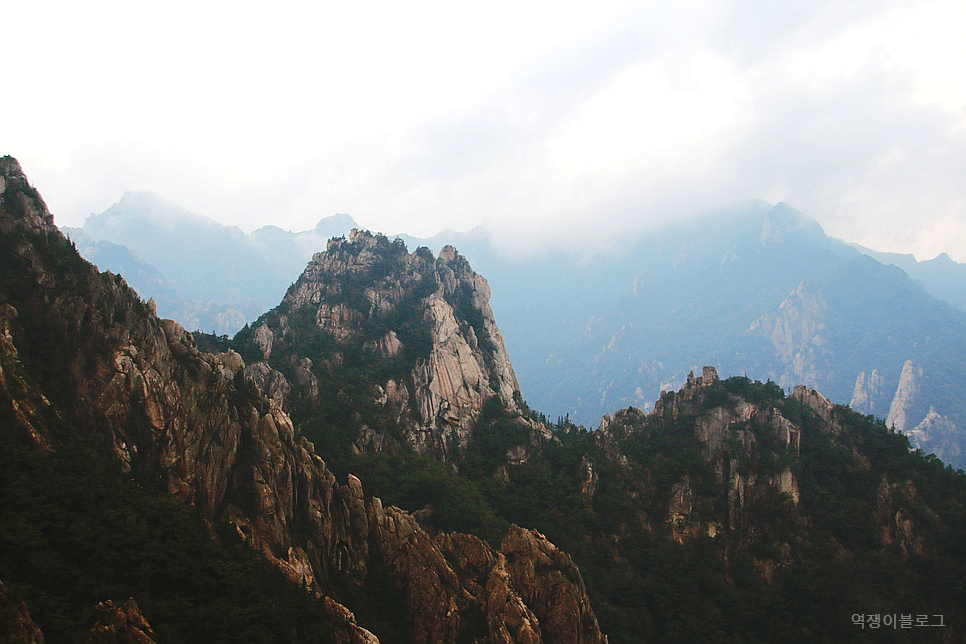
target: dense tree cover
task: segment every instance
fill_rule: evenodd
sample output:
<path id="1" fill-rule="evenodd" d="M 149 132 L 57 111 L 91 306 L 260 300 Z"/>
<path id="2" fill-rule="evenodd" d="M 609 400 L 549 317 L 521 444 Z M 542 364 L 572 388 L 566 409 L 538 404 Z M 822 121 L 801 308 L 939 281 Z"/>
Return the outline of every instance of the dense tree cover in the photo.
<path id="1" fill-rule="evenodd" d="M 69 392 L 86 369 L 98 369 L 97 359 L 80 360 L 81 372 L 65 368 L 65 353 L 115 348 L 125 333 L 151 321 L 147 306 L 123 287 L 119 275 L 105 278 L 78 256 L 72 244 L 59 235 L 26 232 L 23 239 L 11 234 L 0 237 L 0 302 L 16 306 L 10 329 L 15 338 L 19 361 L 4 361 L 5 381 L 12 389 L 0 388 L 0 578 L 24 602 L 48 642 L 82 642 L 95 621 L 94 606 L 109 599 L 119 604 L 133 595 L 160 642 L 328 642 L 331 636 L 319 602 L 299 587 L 288 582 L 223 521 L 207 522 L 199 510 L 172 497 L 157 472 L 142 471 L 137 478 L 123 473 L 113 456 L 110 440 L 101 427 L 74 424 Z M 48 453 L 27 445 L 14 409 L 25 401 L 34 401 L 54 450 Z M 45 313 L 51 302 L 80 302 L 81 316 L 67 320 Z M 253 384 L 243 378 L 231 395 L 251 399 Z M 44 289 L 38 289 L 33 270 L 45 270 Z M 17 245 L 26 243 L 36 256 L 16 251 Z"/>
<path id="2" fill-rule="evenodd" d="M 966 606 L 966 553 L 964 549 L 966 484 L 963 474 L 909 449 L 907 438 L 888 430 L 880 420 L 845 411 L 846 425 L 838 438 L 822 430 L 817 417 L 773 383 L 757 383 L 739 377 L 708 387 L 701 409 L 706 412 L 716 404 L 734 405 L 737 396 L 775 407 L 804 430 L 797 459 L 761 425 L 745 424 L 733 428 L 752 431 L 757 447 L 735 461 L 744 475 L 769 476 L 790 465 L 800 483 L 801 501 L 797 508 L 788 497 L 771 489 L 753 499 L 744 510 L 740 526 L 728 527 L 728 485 L 719 482 L 693 434 L 696 416 L 685 414 L 659 421 L 638 415 L 639 428 L 617 440 L 631 470 L 623 469 L 605 459 L 592 433 L 562 422 L 555 427 L 554 438 L 525 463 L 508 467 L 508 479 L 493 474 L 508 445 L 518 441 L 513 419 L 497 407 L 487 409 L 475 444 L 454 469 L 410 455 L 348 457 L 342 469 L 360 474 L 368 493 L 420 514 L 428 530 L 472 532 L 493 542 L 509 522 L 539 530 L 573 557 L 580 568 L 602 628 L 614 642 L 695 642 L 936 641 L 937 629 L 863 631 L 851 622 L 852 613 L 946 614 L 946 622 L 963 619 L 962 606 Z M 897 545 L 885 546 L 875 519 L 876 498 L 883 476 L 896 483 L 913 482 L 918 497 L 905 499 L 931 543 L 927 556 L 903 556 Z M 695 495 L 693 517 L 721 529 L 714 538 L 705 532 L 679 541 L 672 537 L 666 513 L 672 486 L 687 476 Z M 598 479 L 594 499 L 580 492 L 579 463 L 585 456 L 593 461 Z"/>
<path id="3" fill-rule="evenodd" d="M 213 333 L 207 333 L 200 331 L 194 331 L 193 336 L 199 351 L 215 354 L 227 352 L 232 345 L 231 340 L 227 335 L 223 335 L 219 336 Z"/>
<path id="4" fill-rule="evenodd" d="M 455 476 L 447 465 L 431 459 L 414 455 L 367 454 L 341 462 L 337 469 L 352 472 L 362 480 L 367 491 L 375 490 L 385 505 L 392 505 L 418 512 L 417 517 L 430 532 L 449 531 L 472 533 L 497 547 L 509 528 L 507 520 L 497 514 L 490 502 L 492 492 L 484 481 Z"/>
<path id="5" fill-rule="evenodd" d="M 6 415 L 0 419 L 0 577 L 25 603 L 49 642 L 80 642 L 96 620 L 94 605 L 109 598 L 120 603 L 133 595 L 160 642 L 328 642 L 330 636 L 319 604 L 303 588 L 293 585 L 239 537 L 227 522 L 206 523 L 199 511 L 171 497 L 156 481 L 138 480 L 122 474 L 114 463 L 105 461 L 102 450 L 67 427 L 58 434 L 76 437 L 49 455 L 23 447 L 12 437 L 13 419 Z"/>

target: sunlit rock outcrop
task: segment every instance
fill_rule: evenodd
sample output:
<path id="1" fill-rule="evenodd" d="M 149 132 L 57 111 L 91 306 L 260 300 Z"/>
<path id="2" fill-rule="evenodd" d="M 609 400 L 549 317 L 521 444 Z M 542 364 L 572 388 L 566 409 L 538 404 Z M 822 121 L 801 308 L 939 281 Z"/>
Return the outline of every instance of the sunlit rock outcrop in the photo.
<path id="1" fill-rule="evenodd" d="M 344 374 L 353 373 L 358 379 L 355 387 L 329 391 L 331 404 L 353 410 L 349 421 L 356 426 L 356 449 L 386 451 L 403 447 L 379 425 L 393 424 L 402 427 L 404 444 L 420 454 L 450 461 L 468 447 L 485 403 L 493 398 L 510 413 L 522 415 L 517 399 L 519 387 L 489 304 L 489 286 L 454 248 L 446 246 L 437 259 L 424 247 L 410 253 L 402 242 L 355 229 L 348 238 L 332 239 L 324 252 L 317 253 L 277 308 L 264 316 L 239 337 L 250 345 L 250 359 L 262 361 L 248 366 L 248 371 L 273 398 L 291 400 L 266 363 L 293 365 L 296 376 L 291 387 L 314 406 L 324 405 L 325 381 L 339 381 Z M 532 431 L 543 431 L 538 425 L 530 424 Z"/>

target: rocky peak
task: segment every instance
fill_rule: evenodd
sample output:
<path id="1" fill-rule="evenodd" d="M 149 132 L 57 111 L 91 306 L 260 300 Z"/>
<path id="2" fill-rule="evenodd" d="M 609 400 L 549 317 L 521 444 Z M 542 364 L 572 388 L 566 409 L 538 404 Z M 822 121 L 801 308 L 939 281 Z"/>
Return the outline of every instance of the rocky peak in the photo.
<path id="1" fill-rule="evenodd" d="M 448 460 L 468 446 L 485 403 L 494 398 L 512 414 L 523 417 L 516 398 L 519 386 L 489 304 L 489 285 L 452 246 L 444 247 L 437 259 L 426 247 L 410 253 L 403 242 L 354 228 L 347 238 L 330 239 L 324 252 L 316 254 L 276 310 L 262 317 L 252 328 L 250 342 L 265 363 L 298 365 L 307 357 L 311 366 L 300 378 L 307 386 L 292 381 L 293 397 L 305 399 L 318 382 L 337 380 L 351 369 L 359 378 L 353 391 L 333 392 L 337 404 L 344 404 L 359 412 L 353 421 L 359 434 L 356 448 L 384 450 L 400 446 L 375 426 L 400 425 L 407 445 L 418 453 Z"/>
<path id="2" fill-rule="evenodd" d="M 824 236 L 824 232 L 819 223 L 785 203 L 780 203 L 765 214 L 760 240 L 762 245 L 787 242 L 797 235 Z"/>
<path id="3" fill-rule="evenodd" d="M 119 607 L 110 600 L 98 604 L 95 609 L 98 619 L 87 640 L 87 644 L 154 644 L 154 640 L 149 636 L 153 634 L 152 629 L 142 615 L 134 599 L 130 598 Z"/>
<path id="4" fill-rule="evenodd" d="M 685 388 L 697 388 L 709 386 L 716 382 L 718 378 L 716 369 L 712 366 L 705 365 L 702 370 L 702 375 L 696 378 L 694 375 L 693 371 L 689 372 L 686 383 Z"/>
<path id="5" fill-rule="evenodd" d="M 841 422 L 835 413 L 835 405 L 813 388 L 802 385 L 796 385 L 793 390 L 792 398 L 801 402 L 822 420 L 826 429 L 833 433 L 837 433 L 841 431 Z"/>
<path id="6" fill-rule="evenodd" d="M 29 183 L 18 161 L 10 156 L 0 157 L 0 202 L 8 215 L 0 219 L 0 233 L 9 234 L 16 230 L 49 234 L 56 230 L 52 217 L 39 194 Z"/>
<path id="7" fill-rule="evenodd" d="M 669 537 L 682 543 L 699 535 L 726 535 L 737 541 L 748 538 L 747 530 L 755 521 L 750 518 L 754 505 L 766 498 L 784 494 L 796 507 L 800 501 L 800 487 L 792 466 L 787 463 L 778 464 L 781 459 L 797 459 L 801 450 L 802 428 L 785 416 L 781 403 L 782 391 L 774 384 L 751 383 L 745 377 L 719 381 L 714 367 L 705 367 L 700 378 L 690 374 L 686 385 L 678 392 L 664 392 L 651 413 L 629 408 L 604 417 L 595 437 L 600 453 L 621 471 L 626 495 L 660 517 Z M 721 512 L 697 493 L 694 479 L 688 474 L 663 486 L 655 484 L 655 478 L 666 478 L 658 462 L 643 467 L 627 456 L 641 453 L 640 445 L 646 445 L 657 440 L 662 447 L 652 448 L 667 458 L 676 449 L 696 449 L 714 479 L 713 488 L 726 499 L 725 512 Z M 593 460 L 583 459 L 578 468 L 582 491 L 592 496 L 597 488 Z M 690 428 L 672 439 L 668 434 L 672 427 Z"/>
<path id="8" fill-rule="evenodd" d="M 855 385 L 849 405 L 852 409 L 864 414 L 872 414 L 878 411 L 878 403 L 883 394 L 883 380 L 880 376 L 878 370 L 873 369 L 867 378 L 865 371 L 860 371 L 857 376 Z"/>
<path id="9" fill-rule="evenodd" d="M 922 369 L 912 360 L 908 360 L 904 363 L 895 395 L 892 401 L 886 421 L 887 426 L 894 427 L 896 431 L 903 433 L 914 428 L 910 418 L 913 406 L 918 402 L 917 398 L 922 378 Z"/>
<path id="10" fill-rule="evenodd" d="M 669 391 L 663 391 L 660 398 L 655 404 L 652 414 L 661 417 L 668 414 L 673 415 L 681 413 L 685 408 L 689 408 L 706 393 L 707 389 L 718 381 L 717 370 L 712 366 L 704 366 L 701 376 L 695 377 L 693 370 L 689 372 L 683 388 L 679 392 Z"/>

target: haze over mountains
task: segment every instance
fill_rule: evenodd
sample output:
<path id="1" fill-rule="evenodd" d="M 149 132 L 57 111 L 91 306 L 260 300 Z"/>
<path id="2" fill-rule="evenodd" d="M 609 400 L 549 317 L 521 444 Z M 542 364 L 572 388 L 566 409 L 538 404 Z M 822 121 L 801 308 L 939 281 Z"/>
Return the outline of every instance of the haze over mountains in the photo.
<path id="1" fill-rule="evenodd" d="M 643 236 L 624 257 L 586 265 L 576 256 L 557 255 L 533 265 L 488 264 L 471 244 L 458 244 L 494 285 L 494 306 L 527 398 L 537 409 L 570 414 L 571 419 L 591 426 L 607 410 L 633 405 L 647 409 L 661 390 L 679 388 L 691 371 L 706 363 L 716 365 L 721 372 L 773 380 L 787 389 L 802 382 L 828 393 L 832 400 L 884 418 L 901 431 L 912 433 L 918 445 L 962 467 L 962 443 L 952 425 L 963 427 L 962 391 L 955 383 L 966 336 L 964 312 L 934 298 L 898 268 L 881 264 L 839 241 L 827 237 L 818 224 L 783 204 L 773 208 L 760 205 L 744 211 Z"/>
<path id="2" fill-rule="evenodd" d="M 851 641 L 862 631 L 854 616 L 908 613 L 925 622 L 910 641 L 961 642 L 966 629 L 965 475 L 911 448 L 906 437 L 799 384 L 790 396 L 779 386 L 738 376 L 724 380 L 708 365 L 676 392 L 662 393 L 648 414 L 633 406 L 604 416 L 595 432 L 548 419 L 525 403 L 489 303 L 491 287 L 451 245 L 437 253 L 357 229 L 318 252 L 280 302 L 232 339 L 187 331 L 173 320 L 163 319 L 118 275 L 96 270 L 55 228 L 50 214 L 14 159 L 0 160 L 0 537 L 0 640 L 49 641 L 230 642 L 554 644 Z M 768 212 L 766 245 L 817 231 L 794 213 Z"/>
<path id="3" fill-rule="evenodd" d="M 966 393 L 953 377 L 966 357 L 966 267 L 943 255 L 920 263 L 910 255 L 879 253 L 827 237 L 818 223 L 787 205 L 758 201 L 705 219 L 693 220 L 625 240 L 610 256 L 587 257 L 574 251 L 542 252 L 520 258 L 505 258 L 486 231 L 445 232 L 427 240 L 401 235 L 410 247 L 455 245 L 492 284 L 493 307 L 527 399 L 535 409 L 591 426 L 612 409 L 633 405 L 648 409 L 661 391 L 682 386 L 689 371 L 714 363 L 722 372 L 773 380 L 786 388 L 803 383 L 826 392 L 832 400 L 881 417 L 912 437 L 915 444 L 962 468 L 966 463 L 962 428 L 966 427 Z M 132 192 L 103 214 L 91 216 L 82 229 L 67 229 L 87 259 L 124 276 L 146 297 L 154 297 L 160 314 L 176 319 L 186 326 L 230 335 L 278 302 L 312 256 L 332 237 L 344 235 L 358 224 L 347 215 L 327 216 L 312 230 L 292 233 L 270 225 L 247 234 L 180 208 L 150 193 Z"/>
<path id="4" fill-rule="evenodd" d="M 160 314 L 182 322 L 187 328 L 213 331 L 218 334 L 232 334 L 278 302 L 315 252 L 324 247 L 329 238 L 343 234 L 356 225 L 348 215 L 336 215 L 323 219 L 313 230 L 291 233 L 274 226 L 265 226 L 247 235 L 238 228 L 221 225 L 207 217 L 190 212 L 148 191 L 127 192 L 119 202 L 99 215 L 90 215 L 83 228 L 64 228 L 84 256 L 104 269 L 123 274 L 138 291 L 155 299 Z"/>

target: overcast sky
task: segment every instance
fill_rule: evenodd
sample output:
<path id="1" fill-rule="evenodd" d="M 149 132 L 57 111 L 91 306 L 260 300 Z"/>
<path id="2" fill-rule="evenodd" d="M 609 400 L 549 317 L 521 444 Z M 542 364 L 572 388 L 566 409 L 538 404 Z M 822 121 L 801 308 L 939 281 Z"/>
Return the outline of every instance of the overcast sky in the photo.
<path id="1" fill-rule="evenodd" d="M 61 225 L 81 225 L 87 214 L 104 211 L 130 189 L 150 189 L 187 208 L 248 230 L 271 223 L 293 230 L 309 229 L 323 216 L 345 212 L 372 229 L 423 235 L 486 224 L 520 247 L 547 238 L 570 244 L 612 231 L 658 224 L 753 198 L 787 202 L 819 221 L 830 234 L 882 250 L 913 252 L 922 260 L 944 251 L 966 262 L 966 10 L 961 2 L 680 2 L 514 3 L 244 2 L 30 2 L 6 3 L 3 9 L 5 76 L 0 112 L 0 153 L 17 157 Z"/>

